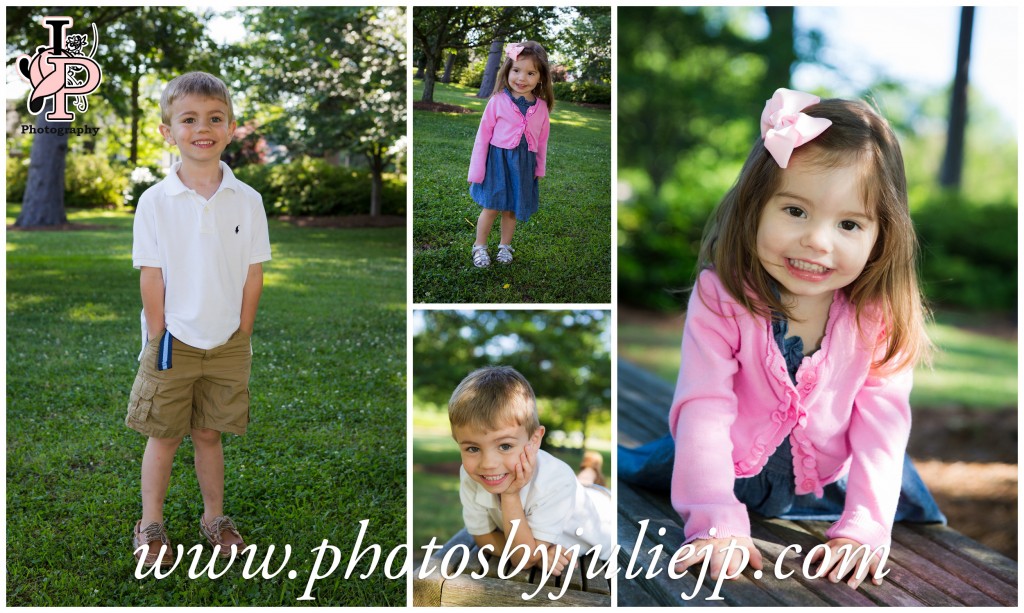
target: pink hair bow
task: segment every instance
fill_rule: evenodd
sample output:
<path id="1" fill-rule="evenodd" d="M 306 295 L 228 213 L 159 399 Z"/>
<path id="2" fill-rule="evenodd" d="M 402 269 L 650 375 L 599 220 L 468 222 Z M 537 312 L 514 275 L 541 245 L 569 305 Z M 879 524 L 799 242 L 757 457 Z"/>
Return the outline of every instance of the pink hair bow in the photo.
<path id="1" fill-rule="evenodd" d="M 514 62 L 517 61 L 518 57 L 521 52 L 525 47 L 524 45 L 517 43 L 513 43 L 508 45 L 506 52 L 507 56 Z"/>
<path id="2" fill-rule="evenodd" d="M 761 117 L 761 133 L 766 148 L 781 168 L 785 169 L 794 149 L 810 141 L 819 135 L 832 124 L 831 120 L 809 116 L 800 111 L 819 102 L 820 98 L 808 93 L 782 88 L 778 88 L 771 99 L 767 101 Z"/>

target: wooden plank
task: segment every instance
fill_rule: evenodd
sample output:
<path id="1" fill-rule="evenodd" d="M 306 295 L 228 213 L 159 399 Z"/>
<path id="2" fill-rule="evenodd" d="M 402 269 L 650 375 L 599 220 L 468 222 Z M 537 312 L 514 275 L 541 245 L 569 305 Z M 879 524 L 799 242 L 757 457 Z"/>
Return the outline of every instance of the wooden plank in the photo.
<path id="1" fill-rule="evenodd" d="M 413 582 L 413 606 L 418 607 L 436 607 L 441 605 L 441 588 L 443 580 L 438 573 L 426 579 L 415 578 Z"/>
<path id="2" fill-rule="evenodd" d="M 933 524 L 926 525 L 920 524 L 907 524 L 908 529 L 916 532 L 943 546 L 948 550 L 961 557 L 972 561 L 988 569 L 992 575 L 1009 584 L 1016 589 L 1018 584 L 1017 562 L 946 526 Z"/>
<path id="3" fill-rule="evenodd" d="M 542 587 L 535 597 L 524 600 L 523 594 L 531 594 L 538 588 L 529 584 L 486 577 L 478 579 L 474 579 L 465 574 L 442 583 L 441 606 L 478 606 L 497 607 L 506 606 L 517 607 L 540 606 L 582 606 L 605 607 L 610 606 L 610 600 L 607 596 L 582 592 L 567 591 L 560 599 L 553 600 L 548 597 L 550 589 Z"/>
<path id="4" fill-rule="evenodd" d="M 649 560 L 645 568 L 653 568 L 653 572 L 661 571 L 658 577 L 665 577 L 670 583 L 658 583 L 659 588 L 667 589 L 675 599 L 674 604 L 684 604 L 681 593 L 692 594 L 695 583 L 694 577 L 700 570 L 689 571 L 680 579 L 673 579 L 668 576 L 667 568 L 670 560 L 684 539 L 678 516 L 670 506 L 668 511 L 643 504 L 640 495 L 624 484 L 619 490 L 620 509 L 647 509 L 639 512 L 642 517 L 626 517 L 631 523 L 635 522 L 636 535 L 628 542 L 620 541 L 620 545 L 631 552 L 640 530 L 639 520 L 648 520 L 647 529 L 644 541 L 641 545 L 641 550 L 649 552 L 657 545 L 661 545 L 663 553 L 655 559 Z M 734 606 L 777 606 L 787 604 L 785 595 L 769 592 L 767 587 L 755 575 L 753 569 L 747 568 L 738 578 L 723 582 L 719 596 L 725 599 L 725 603 Z M 701 590 L 695 599 L 705 599 L 713 594 L 715 583 L 710 577 L 705 577 Z M 688 579 L 686 588 L 681 590 L 679 583 Z M 620 535 L 623 522 L 620 512 Z M 821 600 L 814 600 L 821 605 Z"/>
<path id="5" fill-rule="evenodd" d="M 929 580 L 927 569 L 922 566 L 919 558 L 912 557 L 908 551 L 897 548 L 891 550 L 885 567 L 889 571 L 881 586 L 862 584 L 864 590 L 870 594 L 876 591 L 887 605 L 889 596 L 901 596 L 902 594 L 892 589 L 897 586 L 924 604 L 930 606 L 961 606 L 963 601 L 945 591 Z M 793 522 L 814 535 L 818 542 L 823 543 L 828 540 L 824 533 L 830 525 L 828 522 Z"/>
<path id="6" fill-rule="evenodd" d="M 962 603 L 971 606 L 999 606 L 997 601 L 962 581 L 912 550 L 895 543 L 890 548 L 890 554 L 886 566 L 892 570 L 885 580 L 891 580 L 903 586 L 906 590 L 916 594 L 924 601 L 931 605 L 940 606 L 954 606 Z M 815 528 L 821 530 L 820 537 L 825 540 L 822 522 L 814 522 Z"/>
<path id="7" fill-rule="evenodd" d="M 605 576 L 606 572 L 605 569 L 609 561 L 602 561 L 592 554 L 583 556 L 581 564 L 584 591 L 603 594 L 611 595 L 611 581 Z"/>
<path id="8" fill-rule="evenodd" d="M 660 606 L 726 606 L 723 600 L 706 600 L 712 591 L 703 585 L 697 596 L 688 602 L 679 597 L 681 593 L 692 594 L 697 583 L 695 578 L 691 572 L 678 580 L 671 579 L 663 572 L 649 579 L 644 571 L 633 578 L 629 578 L 629 574 L 637 569 L 647 569 L 652 567 L 653 555 L 648 548 L 641 547 L 636 551 L 635 568 L 631 571 L 629 565 L 633 552 L 633 545 L 639 538 L 639 527 L 629 518 L 624 517 L 620 514 L 618 524 L 618 542 L 620 546 L 618 562 L 622 572 L 617 579 L 617 604 L 621 606 L 640 606 L 641 602 L 628 600 L 630 594 L 640 591 L 646 594 Z"/>
<path id="9" fill-rule="evenodd" d="M 902 571 L 892 570 L 882 585 L 863 584 L 859 589 L 864 596 L 883 606 L 922 606 L 927 603 L 917 595 L 913 595 L 907 591 L 900 585 L 891 581 L 894 575 L 898 575 Z M 806 529 L 804 525 L 813 522 L 803 522 L 799 524 L 785 520 L 776 519 L 758 518 L 758 522 L 768 530 L 778 536 L 782 543 L 800 545 L 803 554 L 807 555 L 813 547 L 823 542 L 821 538 Z M 824 584 L 831 584 L 826 578 L 812 580 L 822 583 L 820 590 L 824 590 Z M 828 526 L 828 522 L 817 522 L 822 529 Z M 848 589 L 845 584 L 837 584 L 842 587 Z"/>
<path id="10" fill-rule="evenodd" d="M 799 582 L 806 589 L 812 591 L 831 606 L 856 606 L 861 607 L 878 606 L 860 590 L 852 590 L 844 584 L 834 584 L 828 581 L 824 581 L 806 578 L 803 573 L 803 564 L 806 558 L 806 549 L 802 549 L 802 554 L 797 554 L 791 548 L 786 553 L 781 573 L 785 574 L 795 571 L 787 580 Z M 774 560 L 778 560 L 783 550 L 794 543 L 785 542 L 778 536 L 770 531 L 752 517 L 751 526 L 755 543 L 765 556 L 769 556 Z"/>
<path id="11" fill-rule="evenodd" d="M 627 581 L 619 579 L 616 583 L 616 589 L 615 602 L 618 607 L 654 607 L 663 606 L 660 602 L 654 599 L 649 593 L 644 590 L 639 581 Z"/>
<path id="12" fill-rule="evenodd" d="M 1016 606 L 1017 602 L 1017 589 L 990 573 L 984 562 L 954 555 L 947 548 L 902 524 L 895 524 L 892 538 L 901 546 L 914 552 L 942 569 L 950 575 L 979 590 L 1002 605 Z"/>

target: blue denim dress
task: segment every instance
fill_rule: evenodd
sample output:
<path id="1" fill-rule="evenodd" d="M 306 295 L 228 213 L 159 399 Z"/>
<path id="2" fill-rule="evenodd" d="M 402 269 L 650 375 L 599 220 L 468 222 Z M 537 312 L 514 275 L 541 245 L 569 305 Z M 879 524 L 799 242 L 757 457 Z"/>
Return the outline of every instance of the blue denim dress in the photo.
<path id="1" fill-rule="evenodd" d="M 518 221 L 527 221 L 539 209 L 539 183 L 536 176 L 536 153 L 530 151 L 524 134 L 515 149 L 503 149 L 494 145 L 489 145 L 487 156 L 485 176 L 483 183 L 470 183 L 470 195 L 482 207 L 493 210 L 514 212 Z M 536 105 L 536 100 L 529 102 L 523 97 L 516 98 L 506 87 L 502 95 L 508 95 L 515 103 L 520 112 L 525 116 L 531 106 Z"/>
<path id="2" fill-rule="evenodd" d="M 820 499 L 811 494 L 796 495 L 791 446 L 787 439 L 779 446 L 759 473 L 750 477 L 735 479 L 734 494 L 751 511 L 767 517 L 775 517 L 791 520 L 812 520 L 837 521 L 843 511 L 846 494 L 847 476 L 823 487 L 824 495 Z M 625 482 L 655 490 L 668 492 L 674 463 L 675 443 L 670 434 L 662 438 L 634 449 L 618 446 L 618 476 Z M 914 467 L 909 456 L 905 456 L 900 493 L 895 520 L 924 523 L 946 523 L 946 519 Z M 803 343 L 800 337 L 786 338 L 789 323 L 784 319 L 777 319 L 773 324 L 773 335 L 786 361 L 787 369 L 793 382 L 803 357 Z"/>

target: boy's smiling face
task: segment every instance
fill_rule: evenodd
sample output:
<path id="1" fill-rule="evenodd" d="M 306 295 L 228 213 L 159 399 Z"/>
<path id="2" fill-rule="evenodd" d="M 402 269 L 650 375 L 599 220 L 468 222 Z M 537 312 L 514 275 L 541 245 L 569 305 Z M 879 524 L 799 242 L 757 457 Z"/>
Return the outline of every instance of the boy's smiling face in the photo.
<path id="1" fill-rule="evenodd" d="M 516 478 L 516 467 L 520 462 L 527 443 L 533 443 L 538 449 L 544 433 L 543 426 L 539 427 L 532 435 L 528 437 L 525 426 L 509 423 L 492 430 L 469 424 L 453 427 L 453 436 L 460 448 L 463 466 L 471 478 L 482 485 L 490 493 L 499 494 L 505 491 Z"/>
<path id="2" fill-rule="evenodd" d="M 236 125 L 230 114 L 230 108 L 224 101 L 214 98 L 189 94 L 175 100 L 170 106 L 170 125 L 160 124 L 160 131 L 168 143 L 178 147 L 183 161 L 200 164 L 219 164 L 220 156 L 230 142 L 235 130 Z"/>

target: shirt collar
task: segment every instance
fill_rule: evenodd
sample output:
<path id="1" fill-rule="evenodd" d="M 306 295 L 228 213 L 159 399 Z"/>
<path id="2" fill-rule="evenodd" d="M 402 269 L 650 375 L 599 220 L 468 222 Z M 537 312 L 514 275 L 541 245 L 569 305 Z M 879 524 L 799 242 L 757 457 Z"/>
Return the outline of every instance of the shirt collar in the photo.
<path id="1" fill-rule="evenodd" d="M 180 161 L 172 165 L 165 180 L 167 183 L 167 195 L 172 196 L 191 191 L 181 180 L 177 172 L 181 165 Z M 222 190 L 227 189 L 237 192 L 239 191 L 239 181 L 225 162 L 220 161 L 219 166 L 222 173 L 222 179 L 221 184 L 217 191 L 218 193 Z"/>

